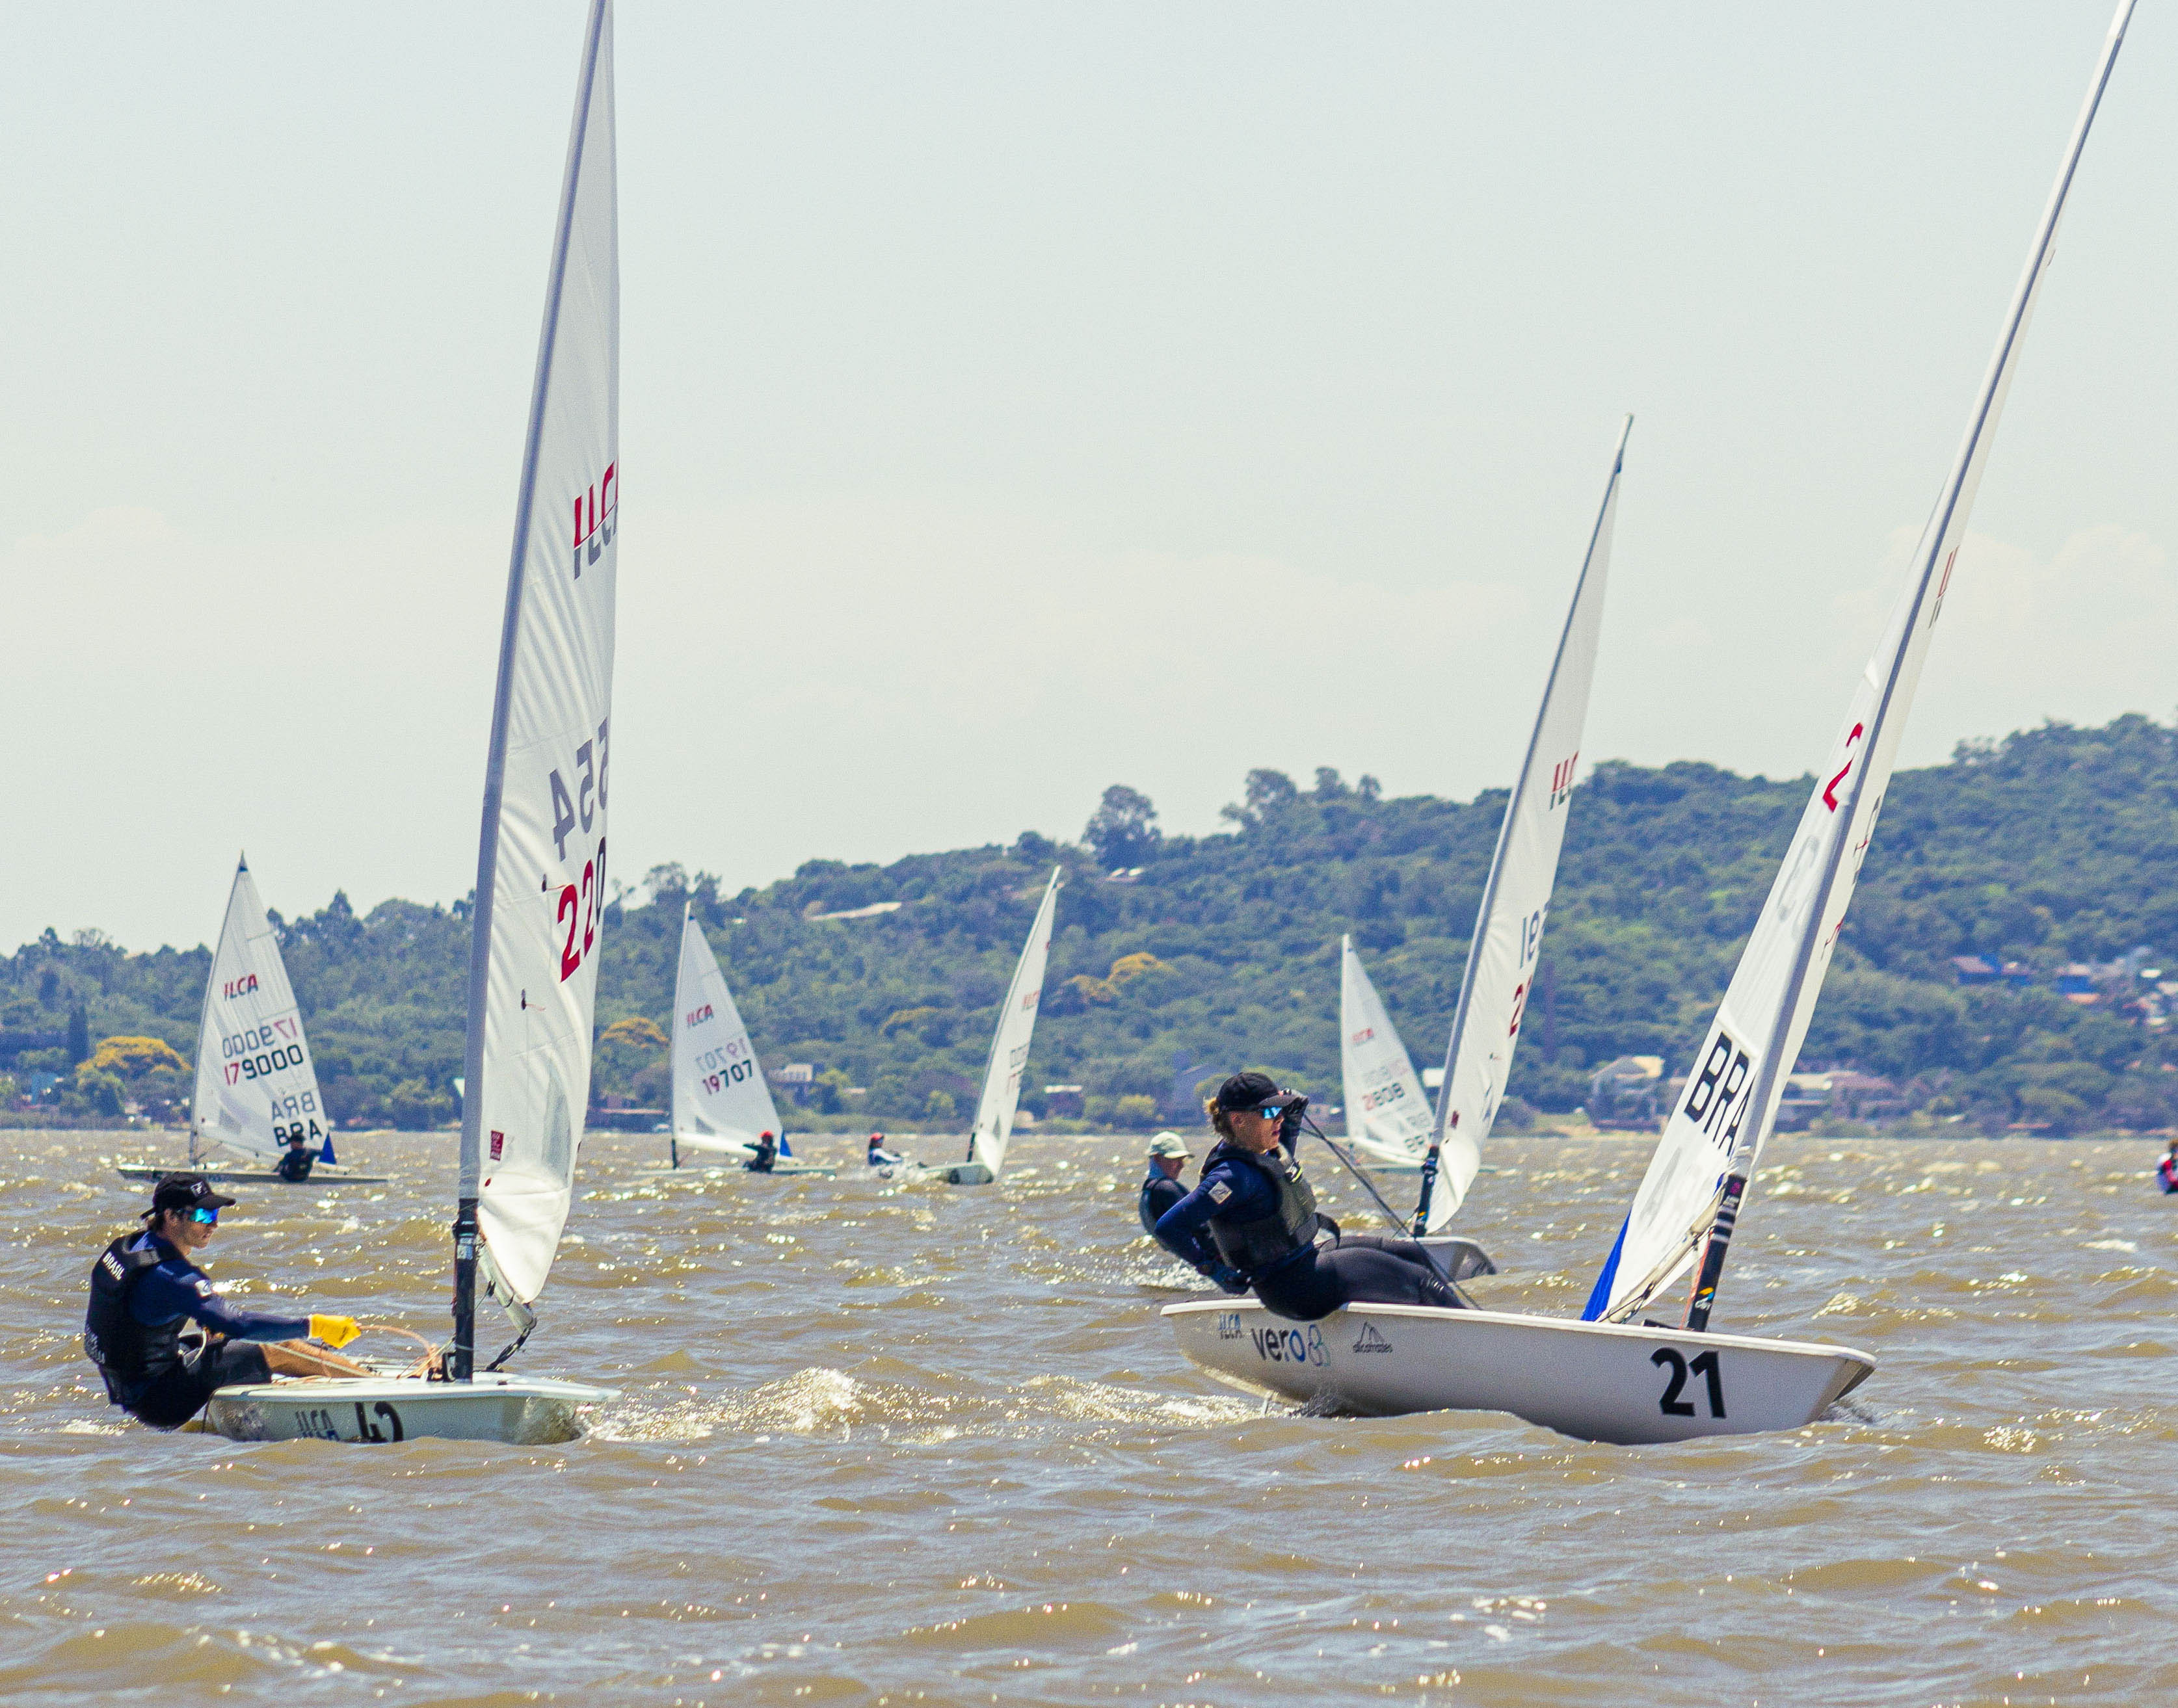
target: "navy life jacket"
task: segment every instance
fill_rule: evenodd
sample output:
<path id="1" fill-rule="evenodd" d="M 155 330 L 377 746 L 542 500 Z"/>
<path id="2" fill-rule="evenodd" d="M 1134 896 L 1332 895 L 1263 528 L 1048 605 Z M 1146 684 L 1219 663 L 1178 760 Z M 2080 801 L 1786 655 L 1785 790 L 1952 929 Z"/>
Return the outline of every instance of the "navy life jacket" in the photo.
<path id="1" fill-rule="evenodd" d="M 1176 1180 L 1165 1175 L 1161 1169 L 1152 1167 L 1142 1184 L 1138 1198 L 1138 1216 L 1146 1232 L 1154 1235 L 1156 1225 L 1163 1214 L 1181 1201 L 1187 1194 L 1187 1189 Z"/>
<path id="2" fill-rule="evenodd" d="M 126 1248 L 143 1236 L 132 1233 L 114 1240 L 93 1267 L 83 1341 L 85 1353 L 99 1371 L 112 1404 L 126 1404 L 124 1395 L 165 1373 L 180 1362 L 179 1340 L 186 1316 L 155 1328 L 139 1323 L 129 1309 L 131 1296 L 142 1277 L 165 1260 L 154 1241 L 147 1250 L 132 1251 Z"/>
<path id="3" fill-rule="evenodd" d="M 1312 1245 L 1319 1228 L 1336 1225 L 1317 1214 L 1313 1192 L 1306 1181 L 1296 1157 L 1283 1148 L 1261 1156 L 1221 1141 L 1205 1159 L 1202 1170 L 1206 1176 L 1217 1163 L 1230 1158 L 1256 1168 L 1272 1185 L 1278 1198 L 1271 1212 L 1243 1220 L 1224 1211 L 1212 1214 L 1208 1226 L 1222 1260 L 1251 1278 Z"/>

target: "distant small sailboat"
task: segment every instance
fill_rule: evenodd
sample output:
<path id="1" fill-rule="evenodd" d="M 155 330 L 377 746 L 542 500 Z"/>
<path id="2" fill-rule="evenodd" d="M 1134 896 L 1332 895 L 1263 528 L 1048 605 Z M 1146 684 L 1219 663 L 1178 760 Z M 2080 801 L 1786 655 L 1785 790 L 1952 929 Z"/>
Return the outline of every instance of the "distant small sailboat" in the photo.
<path id="1" fill-rule="evenodd" d="M 701 1166 L 743 1165 L 758 1154 L 759 1141 L 767 1133 L 775 1138 L 779 1157 L 768 1173 L 831 1175 L 833 1170 L 795 1160 L 754 1047 L 708 940 L 690 903 L 685 906 L 675 998 L 670 1062 L 672 1127 L 669 1169 L 683 1169 L 682 1150 L 708 1153 L 730 1160 Z"/>
<path id="2" fill-rule="evenodd" d="M 1341 1065 L 1346 1144 L 1377 1168 L 1394 1171 L 1419 1171 L 1427 1154 L 1433 1121 L 1431 1108 L 1407 1051 L 1349 936 L 1341 936 Z"/>
<path id="3" fill-rule="evenodd" d="M 1434 1123 L 1431 1109 L 1401 1040 L 1349 936 L 1341 937 L 1341 1059 L 1346 1146 L 1377 1171 L 1420 1173 L 1427 1162 Z M 1497 1273 L 1497 1264 L 1474 1240 L 1447 1237 L 1425 1237 L 1446 1278 L 1456 1283 L 1475 1275 Z"/>
<path id="4" fill-rule="evenodd" d="M 210 1427 L 236 1439 L 324 1438 L 375 1442 L 427 1436 L 532 1443 L 569 1439 L 581 1432 L 584 1411 L 616 1396 L 610 1389 L 505 1374 L 497 1367 L 527 1340 L 568 1214 L 589 1081 L 599 949 L 606 913 L 606 826 L 616 576 L 619 295 L 611 0 L 594 0 L 588 18 L 523 466 L 485 777 L 479 871 L 473 910 L 460 1169 L 453 1235 L 454 1323 L 441 1372 L 370 1378 L 301 1378 L 218 1389 L 205 1411 Z M 474 1367 L 478 1284 L 515 1318 L 517 1338 L 482 1372 Z"/>
<path id="5" fill-rule="evenodd" d="M 330 1119 L 323 1105 L 301 1016 L 277 942 L 244 858 L 239 860 L 203 998 L 186 1167 L 216 1181 L 286 1184 L 383 1183 L 386 1177 L 327 1172 L 336 1166 Z M 298 1141 L 313 1165 L 307 1174 L 282 1174 L 274 1165 L 288 1160 Z M 130 1181 L 156 1180 L 172 1170 L 151 1165 L 124 1165 L 118 1171 Z M 252 1160 L 257 1168 L 206 1166 L 207 1147 Z"/>
<path id="6" fill-rule="evenodd" d="M 1925 527 L 1886 632 L 1866 668 L 1716 1018 L 1579 1322 L 1498 1312 L 1433 1311 L 1409 1306 L 1356 1305 L 1303 1328 L 1274 1323 L 1256 1307 L 1212 1302 L 1167 1307 L 1185 1353 L 1216 1376 L 1246 1389 L 1379 1415 L 1441 1408 L 1504 1411 L 1574 1437 L 1628 1444 L 1795 1428 L 1813 1422 L 1874 1372 L 1874 1359 L 1855 1348 L 1709 1332 L 1718 1280 L 1754 1168 L 1810 1018 L 1887 787 L 1897 746 L 2080 156 L 2121 46 L 2134 0 L 2121 0 L 1953 467 Z M 1699 1259 L 1683 1327 L 1634 1321 Z"/>
<path id="7" fill-rule="evenodd" d="M 1002 1174 L 1017 1110 L 1023 1074 L 1031 1046 L 1048 960 L 1053 915 L 1064 869 L 1054 866 L 1002 1007 L 983 1081 L 966 1162 L 941 1172 L 947 1183 L 958 1186 L 993 1183 Z"/>

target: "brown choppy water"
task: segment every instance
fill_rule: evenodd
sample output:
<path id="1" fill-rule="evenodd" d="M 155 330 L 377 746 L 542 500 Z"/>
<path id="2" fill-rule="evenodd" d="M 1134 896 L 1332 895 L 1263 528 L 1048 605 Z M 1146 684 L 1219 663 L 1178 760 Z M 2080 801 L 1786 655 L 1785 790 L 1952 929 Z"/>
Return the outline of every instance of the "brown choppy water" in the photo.
<path id="1" fill-rule="evenodd" d="M 2139 1704 L 2176 1700 L 2178 1203 L 2154 1192 L 2144 1143 L 1780 1139 L 1735 1248 L 1717 1326 L 1847 1342 L 1881 1362 L 1841 1416 L 1794 1433 L 1635 1449 L 1580 1444 L 1499 1416 L 1446 1413 L 1375 1422 L 1267 1414 L 1186 1366 L 1155 1313 L 1186 1280 L 1138 1236 L 1134 1142 L 1027 1138 L 998 1188 L 897 1190 L 847 1167 L 838 1180 L 644 1176 L 659 1141 L 602 1135 L 586 1147 L 583 1189 L 524 1368 L 624 1388 L 593 1439 L 548 1450 L 449 1443 L 242 1445 L 116 1425 L 76 1345 L 87 1266 L 136 1203 L 100 1160 L 148 1148 L 107 1135 L 0 1134 L 0 1347 L 1 1700 L 42 1704 L 141 1702 L 1285 1704 L 1338 1698 L 1426 1704 Z M 386 1188 L 252 1190 L 220 1231 L 213 1271 L 244 1300 L 279 1294 L 442 1332 L 451 1166 L 443 1138 L 358 1139 L 353 1160 L 396 1177 Z M 1506 1140 L 1461 1220 L 1508 1271 L 1475 1287 L 1490 1306 L 1576 1313 L 1647 1155 L 1647 1142 Z"/>

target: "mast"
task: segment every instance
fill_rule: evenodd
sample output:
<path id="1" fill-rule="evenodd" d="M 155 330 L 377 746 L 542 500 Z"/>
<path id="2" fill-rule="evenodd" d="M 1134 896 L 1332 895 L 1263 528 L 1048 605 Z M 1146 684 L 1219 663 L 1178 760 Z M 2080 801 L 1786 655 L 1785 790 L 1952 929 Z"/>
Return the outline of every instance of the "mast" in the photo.
<path id="1" fill-rule="evenodd" d="M 495 892 L 515 663 L 528 565 L 527 559 L 550 381 L 561 316 L 573 217 L 601 42 L 607 25 L 610 0 L 592 0 L 576 106 L 568 148 L 520 483 L 488 750 L 467 996 L 466 1068 L 454 1241 L 453 1337 L 446 1368 L 451 1380 L 468 1381 L 473 1375 L 483 1109 L 487 1094 L 484 1060 Z"/>
<path id="2" fill-rule="evenodd" d="M 1688 1331 L 1706 1331 L 1723 1267 L 1757 1156 L 1771 1126 L 1778 1090 L 1811 1017 L 1806 987 L 1819 947 L 1833 947 L 1880 808 L 1896 739 L 1891 727 L 1894 709 L 1901 722 L 1907 715 L 1930 630 L 1938 617 L 1987 454 L 2074 175 L 2124 37 L 2136 0 L 2119 0 L 2104 47 L 2067 146 L 1950 474 L 1927 529 L 1904 622 L 1888 660 L 1878 705 L 1869 721 L 1860 751 L 1869 757 L 1852 783 L 1848 810 L 1834 823 L 1817 890 L 1796 946 L 1787 999 L 1775 1012 L 1743 1124 L 1734 1144 L 1684 1322 Z M 1852 872 L 1841 874 L 1849 844 L 1855 858 Z M 1863 804 L 1872 783 L 1879 793 L 1863 817 Z M 1934 583 L 1934 606 L 1922 621 Z"/>

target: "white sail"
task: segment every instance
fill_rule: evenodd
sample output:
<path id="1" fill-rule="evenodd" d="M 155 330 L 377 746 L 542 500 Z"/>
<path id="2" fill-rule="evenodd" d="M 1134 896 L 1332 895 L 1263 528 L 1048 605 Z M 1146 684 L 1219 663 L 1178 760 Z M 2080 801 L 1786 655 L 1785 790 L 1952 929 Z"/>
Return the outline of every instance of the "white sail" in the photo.
<path id="1" fill-rule="evenodd" d="M 297 1133 L 314 1156 L 324 1148 L 328 1127 L 302 1022 L 276 941 L 245 860 L 238 864 L 206 988 L 199 1034 L 192 1123 L 194 1138 L 267 1160 L 283 1154 Z"/>
<path id="2" fill-rule="evenodd" d="M 1621 475 L 1633 419 L 1628 416 L 1617 443 L 1605 494 L 1576 586 L 1520 775 L 1509 799 L 1480 908 L 1447 1052 L 1445 1076 L 1434 1118 L 1440 1168 L 1430 1199 L 1427 1227 L 1440 1228 L 1460 1204 L 1480 1166 L 1480 1153 L 1504 1094 L 1530 996 L 1565 832 L 1597 656 Z"/>
<path id="3" fill-rule="evenodd" d="M 1430 1107 L 1405 1049 L 1349 936 L 1343 936 L 1340 1013 L 1342 1082 L 1347 1143 L 1354 1150 L 1381 1163 L 1397 1167 L 1418 1166 L 1427 1150 L 1432 1121 Z"/>
<path id="4" fill-rule="evenodd" d="M 1727 1177 L 1750 1178 L 1809 1024 L 1887 789 L 1896 755 L 2042 279 L 2070 183 L 2129 19 L 2132 0 L 2121 1 L 1952 467 L 1924 529 L 1883 638 L 1863 671 L 1763 909 L 1584 1314 L 1589 1320 L 1630 1318 L 1685 1271 L 1716 1220 Z"/>
<path id="5" fill-rule="evenodd" d="M 1061 868 L 1054 868 L 1002 1007 L 982 1085 L 971 1143 L 970 1159 L 996 1179 L 1002 1171 L 1018 1105 L 1022 1078 L 1032 1041 L 1048 955 L 1056 898 L 1061 880 Z"/>
<path id="6" fill-rule="evenodd" d="M 780 1120 L 746 1029 L 710 946 L 690 906 L 684 912 L 671 1044 L 672 1123 L 676 1145 L 709 1150 L 752 1152 L 762 1133 L 781 1134 Z"/>
<path id="7" fill-rule="evenodd" d="M 619 325 L 612 23 L 610 0 L 595 0 L 589 19 L 541 335 L 504 618 L 473 926 L 461 1195 L 475 1198 L 485 1252 L 506 1295 L 525 1305 L 543 1288 L 563 1229 L 588 1094 L 596 971 L 606 898 L 606 835 L 616 563 Z"/>

